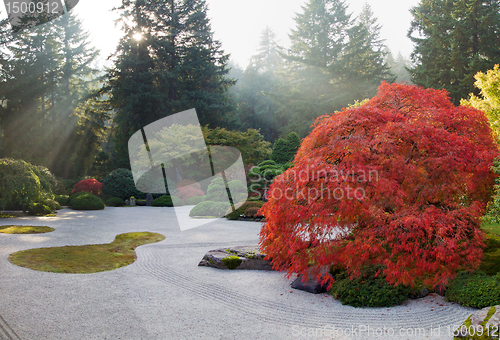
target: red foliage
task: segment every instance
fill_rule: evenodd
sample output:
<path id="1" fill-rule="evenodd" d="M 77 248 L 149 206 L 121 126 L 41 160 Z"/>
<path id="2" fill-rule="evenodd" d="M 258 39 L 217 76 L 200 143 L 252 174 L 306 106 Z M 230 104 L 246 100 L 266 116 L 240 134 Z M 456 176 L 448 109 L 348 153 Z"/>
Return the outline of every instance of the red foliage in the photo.
<path id="1" fill-rule="evenodd" d="M 333 263 L 343 266 L 354 276 L 358 276 L 363 266 L 380 264 L 389 282 L 399 284 L 425 283 L 432 286 L 444 284 L 460 270 L 477 269 L 482 256 L 483 234 L 479 227 L 479 219 L 490 196 L 495 176 L 490 169 L 493 160 L 498 154 L 487 119 L 483 112 L 467 107 L 456 107 L 448 100 L 447 92 L 399 84 L 384 83 L 380 87 L 377 95 L 364 105 L 343 110 L 339 113 L 318 118 L 312 132 L 304 140 L 294 161 L 295 166 L 274 180 L 269 193 L 269 200 L 260 211 L 266 219 L 260 234 L 261 250 L 268 255 L 276 269 L 286 271 L 288 276 L 295 272 L 307 276 L 321 277 L 324 282 L 332 282 L 327 270 Z"/>
<path id="2" fill-rule="evenodd" d="M 194 181 L 188 180 L 181 180 L 177 185 L 177 194 L 181 199 L 185 200 L 188 198 L 196 196 L 204 196 L 205 194 L 201 189 L 201 187 L 199 183 Z"/>
<path id="3" fill-rule="evenodd" d="M 82 180 L 75 184 L 74 188 L 71 192 L 71 194 L 77 193 L 83 191 L 91 193 L 95 195 L 100 195 L 102 192 L 102 188 L 103 184 L 99 182 L 95 179 L 85 179 L 87 180 Z"/>

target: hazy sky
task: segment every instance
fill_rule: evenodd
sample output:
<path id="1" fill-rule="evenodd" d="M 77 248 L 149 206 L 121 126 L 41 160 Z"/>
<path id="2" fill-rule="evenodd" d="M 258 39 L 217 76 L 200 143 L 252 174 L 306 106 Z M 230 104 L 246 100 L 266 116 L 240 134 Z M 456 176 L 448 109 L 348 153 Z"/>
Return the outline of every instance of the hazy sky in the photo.
<path id="1" fill-rule="evenodd" d="M 309 1 L 305 0 L 207 0 L 213 33 L 216 39 L 222 42 L 222 47 L 225 52 L 231 54 L 231 59 L 244 68 L 248 63 L 251 56 L 255 54 L 259 42 L 260 34 L 267 24 L 276 32 L 280 45 L 288 46 L 290 29 L 295 27 L 294 17 L 296 12 L 302 12 L 300 7 Z M 406 36 L 411 21 L 410 8 L 418 4 L 419 0 L 346 0 L 349 12 L 357 15 L 365 2 L 369 3 L 382 28 L 381 34 L 388 46 L 395 55 L 399 52 L 408 57 L 412 50 L 412 43 Z M 114 21 L 117 17 L 116 13 L 110 12 L 111 8 L 120 4 L 122 0 L 81 0 L 74 10 L 83 21 L 86 28 L 91 34 L 92 43 L 101 50 L 103 60 L 115 50 L 116 43 L 122 34 L 119 29 L 115 28 Z M 4 15 L 4 8 L 0 7 Z"/>

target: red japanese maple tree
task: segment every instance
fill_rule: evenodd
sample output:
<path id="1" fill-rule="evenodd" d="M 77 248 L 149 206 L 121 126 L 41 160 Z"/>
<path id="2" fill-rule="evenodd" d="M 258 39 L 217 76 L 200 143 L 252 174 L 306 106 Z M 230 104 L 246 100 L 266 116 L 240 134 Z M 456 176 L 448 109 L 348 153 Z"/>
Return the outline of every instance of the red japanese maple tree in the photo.
<path id="1" fill-rule="evenodd" d="M 83 191 L 91 193 L 95 195 L 99 195 L 103 192 L 102 191 L 103 184 L 98 181 L 95 179 L 85 179 L 87 180 L 82 180 L 75 184 L 74 188 L 71 192 L 71 194 L 77 193 Z"/>
<path id="2" fill-rule="evenodd" d="M 495 175 L 490 169 L 493 160 L 498 154 L 487 119 L 483 112 L 464 106 L 455 107 L 449 100 L 446 92 L 400 84 L 382 83 L 376 96 L 364 104 L 318 118 L 310 135 L 304 139 L 294 161 L 295 166 L 276 178 L 270 189 L 268 201 L 261 210 L 266 219 L 260 234 L 261 250 L 268 255 L 276 269 L 309 277 L 321 277 L 324 283 L 332 281 L 327 269 L 334 264 L 342 266 L 354 276 L 358 276 L 365 265 L 382 265 L 382 272 L 390 283 L 411 285 L 423 283 L 432 286 L 444 284 L 460 270 L 477 268 L 482 256 L 483 234 L 479 226 L 485 205 L 490 198 Z"/>

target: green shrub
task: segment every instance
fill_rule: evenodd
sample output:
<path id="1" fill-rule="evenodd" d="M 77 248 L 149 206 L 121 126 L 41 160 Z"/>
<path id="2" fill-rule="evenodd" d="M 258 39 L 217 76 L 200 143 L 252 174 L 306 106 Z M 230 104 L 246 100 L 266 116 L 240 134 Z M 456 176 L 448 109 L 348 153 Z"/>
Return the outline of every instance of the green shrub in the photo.
<path id="1" fill-rule="evenodd" d="M 252 192 L 262 189 L 269 186 L 273 182 L 274 178 L 284 172 L 284 168 L 280 165 L 276 164 L 273 160 L 268 160 L 261 163 L 254 167 L 249 171 L 248 175 L 251 181 L 250 188 Z"/>
<path id="2" fill-rule="evenodd" d="M 28 214 L 32 216 L 42 216 L 47 215 L 52 213 L 52 210 L 47 206 L 42 203 L 34 203 L 28 207 Z"/>
<path id="3" fill-rule="evenodd" d="M 211 183 L 207 189 L 206 199 L 213 202 L 219 202 L 226 201 L 227 199 L 227 190 L 224 181 L 221 177 L 218 177 L 211 181 Z"/>
<path id="4" fill-rule="evenodd" d="M 70 195 L 69 196 L 66 203 L 67 203 L 67 205 L 71 207 L 72 203 L 72 200 L 78 198 L 80 196 L 85 195 L 85 192 L 81 192 L 77 193 Z"/>
<path id="5" fill-rule="evenodd" d="M 136 205 L 139 206 L 146 206 L 147 204 L 146 205 L 146 200 L 144 199 L 136 199 Z"/>
<path id="6" fill-rule="evenodd" d="M 106 206 L 119 207 L 124 206 L 125 204 L 124 200 L 120 198 L 116 197 L 111 197 L 113 198 L 109 198 L 106 202 Z"/>
<path id="7" fill-rule="evenodd" d="M 450 283 L 445 292 L 446 298 L 450 301 L 456 302 L 463 306 L 482 308 L 500 304 L 500 274 L 496 274 L 495 276 L 488 276 L 482 271 L 477 271 L 473 273 L 469 272 L 460 272 Z"/>
<path id="8" fill-rule="evenodd" d="M 70 195 L 55 195 L 55 198 L 54 198 L 61 206 L 65 206 L 69 205 L 67 203 L 69 196 Z"/>
<path id="9" fill-rule="evenodd" d="M 0 159 L 0 208 L 5 209 L 9 207 L 21 208 L 26 207 L 36 202 L 40 202 L 44 200 L 53 198 L 52 187 L 56 182 L 54 177 L 49 170 L 43 167 L 33 165 L 21 160 L 7 159 Z"/>
<path id="10" fill-rule="evenodd" d="M 224 216 L 225 213 L 230 206 L 230 203 L 225 202 L 202 201 L 190 210 L 189 216 L 193 217 L 198 216 L 210 216 L 219 217 Z"/>
<path id="11" fill-rule="evenodd" d="M 204 200 L 204 196 L 193 196 L 188 198 L 184 201 L 185 205 L 196 205 Z"/>
<path id="12" fill-rule="evenodd" d="M 51 209 L 52 211 L 59 210 L 61 209 L 61 205 L 55 200 L 49 199 L 45 200 L 42 203 Z"/>
<path id="13" fill-rule="evenodd" d="M 182 201 L 179 197 L 175 196 L 164 195 L 160 197 L 153 200 L 152 205 L 152 206 L 159 207 L 167 207 L 182 206 L 184 205 L 184 201 Z"/>
<path id="14" fill-rule="evenodd" d="M 104 202 L 98 197 L 90 193 L 86 192 L 80 192 L 70 196 L 69 204 L 72 209 L 79 210 L 100 210 L 104 209 Z"/>
<path id="15" fill-rule="evenodd" d="M 184 202 L 180 197 L 176 196 L 171 196 L 172 202 L 173 202 L 173 206 L 179 207 L 177 206 L 183 206 L 184 204 Z"/>
<path id="16" fill-rule="evenodd" d="M 152 205 L 152 206 L 157 207 L 172 207 L 173 205 L 172 201 L 171 196 L 167 195 L 163 195 L 163 196 L 157 198 L 153 200 Z"/>
<path id="17" fill-rule="evenodd" d="M 412 288 L 401 285 L 396 286 L 389 284 L 381 274 L 375 277 L 377 268 L 368 268 L 362 276 L 352 279 L 342 270 L 337 272 L 335 281 L 331 287 L 330 292 L 333 296 L 344 304 L 356 307 L 388 307 L 400 304 L 409 298 L 412 292 Z"/>
<path id="18" fill-rule="evenodd" d="M 247 201 L 242 204 L 238 204 L 234 206 L 229 208 L 226 212 L 225 215 L 227 219 L 231 220 L 235 220 L 242 215 L 243 215 L 248 208 L 256 208 L 260 209 L 263 206 L 264 202 L 262 201 Z M 233 213 L 233 207 L 236 209 Z"/>
<path id="19" fill-rule="evenodd" d="M 136 189 L 132 173 L 129 169 L 120 168 L 115 170 L 106 176 L 103 182 L 103 195 L 106 197 L 118 197 L 124 200 L 128 199 L 132 196 L 139 199 L 144 198 L 147 194 L 140 192 Z"/>

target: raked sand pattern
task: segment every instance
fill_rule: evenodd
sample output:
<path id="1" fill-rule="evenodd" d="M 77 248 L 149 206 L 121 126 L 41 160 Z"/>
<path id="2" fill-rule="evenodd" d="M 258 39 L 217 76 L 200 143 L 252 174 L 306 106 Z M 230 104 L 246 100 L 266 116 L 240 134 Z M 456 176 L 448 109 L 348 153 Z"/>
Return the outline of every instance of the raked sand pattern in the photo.
<path id="1" fill-rule="evenodd" d="M 440 296 L 432 295 L 416 300 L 409 300 L 403 305 L 390 308 L 356 308 L 344 305 L 325 294 L 315 295 L 289 288 L 291 279 L 286 279 L 283 273 L 263 271 L 223 270 L 196 266 L 208 250 L 233 246 L 257 244 L 260 224 L 252 222 L 228 221 L 221 219 L 200 227 L 181 232 L 171 208 L 134 207 L 130 208 L 107 208 L 103 211 L 78 212 L 65 209 L 59 212 L 57 218 L 16 218 L 16 224 L 46 225 L 56 228 L 54 232 L 42 235 L 0 235 L 0 339 L 242 339 L 433 339 L 452 339 L 452 331 L 476 309 L 463 307 L 446 301 Z M 105 243 L 112 241 L 117 234 L 133 231 L 148 231 L 161 233 L 167 237 L 163 242 L 137 247 L 138 260 L 132 265 L 108 272 L 92 274 L 59 274 L 38 272 L 12 265 L 7 260 L 8 254 L 23 249 L 54 246 Z M 11 224 L 12 220 L 2 219 L 0 224 Z"/>

